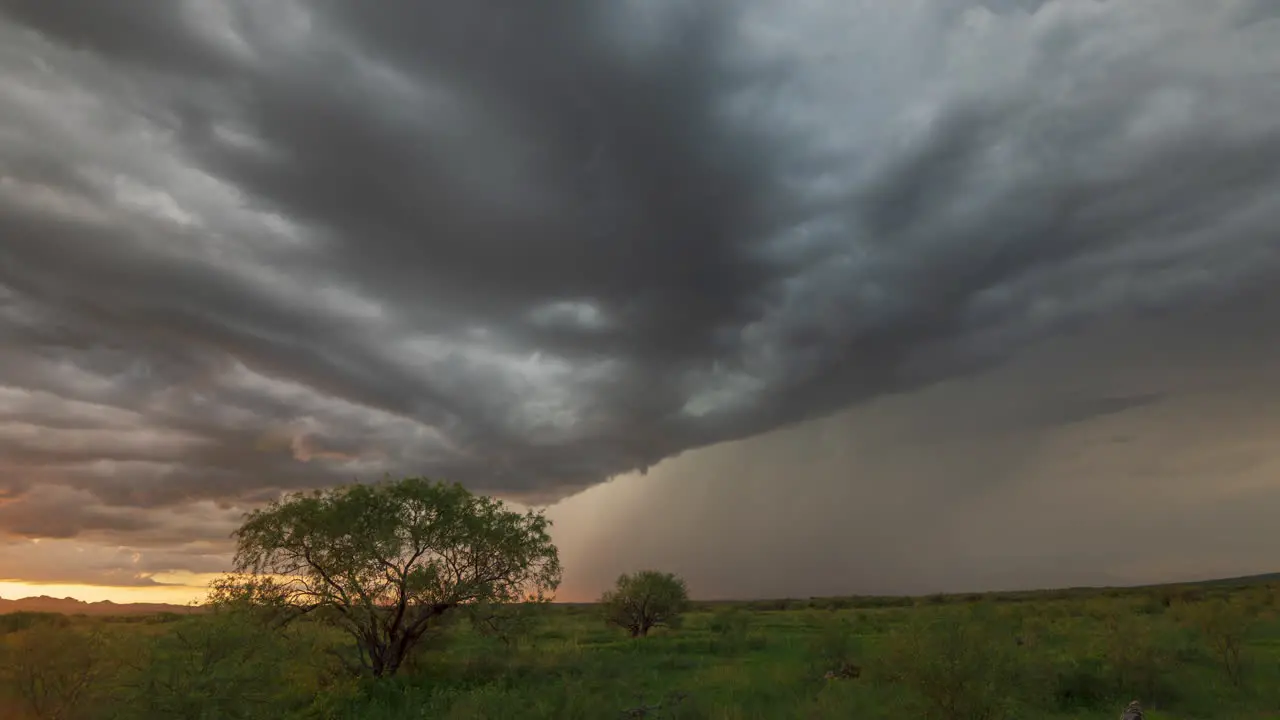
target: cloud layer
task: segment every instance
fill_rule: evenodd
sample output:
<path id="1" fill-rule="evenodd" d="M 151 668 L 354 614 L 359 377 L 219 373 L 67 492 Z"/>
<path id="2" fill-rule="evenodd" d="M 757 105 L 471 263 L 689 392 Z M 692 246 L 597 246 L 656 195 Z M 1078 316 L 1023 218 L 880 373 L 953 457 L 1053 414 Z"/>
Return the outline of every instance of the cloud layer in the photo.
<path id="1" fill-rule="evenodd" d="M 193 0 L 152 5 L 0 0 L 0 531 L 16 537 L 108 537 L 159 547 L 167 528 L 190 527 L 155 510 L 227 519 L 276 492 L 409 471 L 459 479 L 480 490 L 542 503 L 706 445 L 750 436 L 992 366 L 1032 343 L 1108 318 L 1171 314 L 1280 279 L 1280 16 L 1266 0 L 1171 0 L 1004 2 L 552 2 L 380 2 L 376 13 L 357 3 Z M 1062 411 L 1086 415 L 1154 400 L 1119 394 Z"/>

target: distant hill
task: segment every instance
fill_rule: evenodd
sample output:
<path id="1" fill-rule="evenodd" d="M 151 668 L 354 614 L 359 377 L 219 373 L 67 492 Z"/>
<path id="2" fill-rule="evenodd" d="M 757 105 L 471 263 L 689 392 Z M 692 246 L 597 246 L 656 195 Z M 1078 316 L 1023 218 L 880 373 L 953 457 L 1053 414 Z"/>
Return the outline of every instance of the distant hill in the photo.
<path id="1" fill-rule="evenodd" d="M 1174 584 L 1181 585 L 1201 586 L 1206 585 L 1249 585 L 1273 583 L 1280 582 L 1280 572 L 1262 574 L 1218 579 L 1185 582 Z"/>
<path id="2" fill-rule="evenodd" d="M 188 606 L 158 603 L 116 603 L 109 601 L 104 601 L 89 603 L 69 597 L 57 598 L 45 596 L 17 599 L 0 599 L 0 614 L 22 612 L 56 613 L 70 615 L 107 616 L 148 615 L 163 613 L 175 613 L 184 614 L 201 611 Z M 577 605 L 586 606 L 592 603 L 555 603 L 559 605 Z"/>
<path id="3" fill-rule="evenodd" d="M 164 613 L 189 613 L 195 611 L 189 606 L 156 603 L 116 603 L 105 601 L 90 603 L 70 598 L 55 598 L 47 596 L 40 596 L 13 600 L 0 598 L 0 614 L 16 612 L 33 612 L 56 613 L 71 615 L 77 614 L 103 616 L 142 615 Z"/>

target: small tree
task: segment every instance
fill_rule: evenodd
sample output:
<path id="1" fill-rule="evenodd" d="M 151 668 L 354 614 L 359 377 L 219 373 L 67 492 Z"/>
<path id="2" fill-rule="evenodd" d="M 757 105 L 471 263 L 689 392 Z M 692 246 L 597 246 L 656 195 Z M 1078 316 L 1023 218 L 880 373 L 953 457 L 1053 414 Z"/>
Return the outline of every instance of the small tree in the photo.
<path id="1" fill-rule="evenodd" d="M 272 716 L 271 709 L 308 691 L 288 681 L 287 663 L 291 646 L 282 635 L 262 632 L 259 625 L 243 614 L 218 610 L 182 619 L 167 631 L 153 636 L 138 634 L 130 637 L 136 644 L 116 689 L 116 700 L 122 708 L 113 718 L 117 720 L 143 720 L 177 718 L 217 718 L 221 720 L 243 720 Z"/>
<path id="2" fill-rule="evenodd" d="M 1175 665 L 1175 650 L 1166 634 L 1160 632 L 1160 625 L 1151 616 L 1135 615 L 1120 605 L 1115 612 L 1104 619 L 1104 629 L 1098 655 L 1110 669 L 1116 690 L 1125 694 L 1134 693 L 1148 701 L 1158 699 L 1168 691 L 1168 678 Z"/>
<path id="3" fill-rule="evenodd" d="M 517 647 L 531 636 L 537 625 L 543 618 L 544 605 L 540 603 L 487 603 L 477 603 L 468 607 L 471 626 L 479 635 L 498 639 L 509 649 Z"/>
<path id="4" fill-rule="evenodd" d="M 948 608 L 932 618 L 924 617 L 916 618 L 889 639 L 888 667 L 884 668 L 884 679 L 903 682 L 916 690 L 921 703 L 919 716 L 933 720 L 1001 720 L 1009 716 L 1012 699 L 1007 695 L 1019 685 L 1010 643 L 993 630 L 989 621 L 975 616 L 972 610 Z"/>
<path id="5" fill-rule="evenodd" d="M 558 586 L 561 572 L 557 551 L 548 534 L 550 523 L 540 512 L 517 513 L 506 509 L 498 499 L 474 495 L 458 484 L 434 483 L 422 478 L 354 485 L 308 494 L 293 494 L 251 514 L 236 534 L 235 573 L 213 584 L 212 601 L 249 606 L 286 620 L 306 613 L 342 629 L 355 640 L 359 669 L 376 677 L 395 675 L 410 652 L 443 614 L 464 605 L 476 603 L 541 602 Z"/>
<path id="6" fill-rule="evenodd" d="M 689 605 L 686 582 L 673 574 L 647 570 L 631 575 L 623 574 L 618 578 L 615 588 L 604 593 L 599 601 L 604 610 L 606 622 L 627 629 L 633 637 L 647 636 L 650 629 L 660 626 L 672 626 Z"/>
<path id="7" fill-rule="evenodd" d="M 1188 614 L 1191 626 L 1198 630 L 1219 662 L 1230 683 L 1238 687 L 1244 683 L 1245 643 L 1253 624 L 1253 619 L 1246 608 L 1224 599 L 1218 599 L 1201 603 L 1192 607 Z"/>
<path id="8" fill-rule="evenodd" d="M 43 720 L 61 720 L 83 714 L 85 707 L 92 704 L 94 694 L 107 667 L 107 649 L 104 636 L 98 629 L 87 631 L 49 623 L 42 623 L 17 633 L 0 647 L 0 678 L 31 717 Z"/>

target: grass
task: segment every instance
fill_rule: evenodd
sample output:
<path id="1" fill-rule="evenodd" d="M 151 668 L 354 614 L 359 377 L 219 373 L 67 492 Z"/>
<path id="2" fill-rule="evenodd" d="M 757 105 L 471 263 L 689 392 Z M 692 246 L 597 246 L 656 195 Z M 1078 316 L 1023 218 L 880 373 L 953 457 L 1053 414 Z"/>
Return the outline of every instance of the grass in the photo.
<path id="1" fill-rule="evenodd" d="M 0 718 L 79 720 L 407 718 L 595 720 L 624 717 L 724 720 L 779 718 L 937 718 L 944 720 L 1115 718 L 1125 703 L 1138 697 L 1153 720 L 1280 719 L 1280 583 L 926 597 L 922 598 L 850 598 L 698 604 L 678 630 L 660 630 L 638 641 L 604 625 L 591 606 L 552 606 L 514 643 L 486 635 L 460 621 L 449 624 L 392 680 L 369 683 L 339 672 L 344 637 L 320 626 L 300 625 L 278 636 L 234 617 L 62 618 L 32 614 L 0 616 Z M 44 696 L 40 715 L 32 711 L 31 694 Z"/>

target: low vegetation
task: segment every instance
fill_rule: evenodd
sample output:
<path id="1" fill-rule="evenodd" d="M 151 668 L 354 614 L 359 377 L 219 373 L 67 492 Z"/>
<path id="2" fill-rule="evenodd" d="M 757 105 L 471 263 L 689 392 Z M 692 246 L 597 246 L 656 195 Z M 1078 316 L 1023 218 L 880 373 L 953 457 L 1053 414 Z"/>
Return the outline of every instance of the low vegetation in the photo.
<path id="1" fill-rule="evenodd" d="M 544 601 L 560 572 L 540 516 L 515 514 L 453 486 L 414 481 L 288 499 L 251 517 L 239 535 L 238 572 L 220 582 L 213 603 L 200 613 L 126 617 L 72 617 L 34 613 L 0 614 L 0 718 L 7 720 L 158 720 L 529 719 L 533 720 L 819 718 L 979 720 L 1115 718 L 1136 697 L 1150 720 L 1262 720 L 1280 717 L 1280 583 L 1238 584 L 930 596 L 923 598 L 848 597 L 691 604 L 681 579 L 655 570 L 626 575 L 596 605 L 557 605 Z"/>
<path id="2" fill-rule="evenodd" d="M 601 620 L 600 606 L 519 604 L 460 613 L 432 628 L 395 677 L 377 679 L 348 669 L 350 637 L 328 623 L 305 617 L 277 631 L 263 626 L 264 619 L 232 608 L 190 616 L 112 618 L 29 615 L 0 624 L 0 716 L 10 720 L 57 718 L 63 720 L 433 718 L 541 718 L 559 720 L 617 718 L 939 718 L 944 720 L 1114 718 L 1131 699 L 1139 698 L 1151 719 L 1272 719 L 1280 715 L 1280 585 L 1218 588 L 1148 589 L 907 599 L 887 608 L 883 599 L 848 598 L 691 605 L 679 629 L 659 628 L 638 639 Z M 491 612 L 507 614 L 494 624 Z"/>

